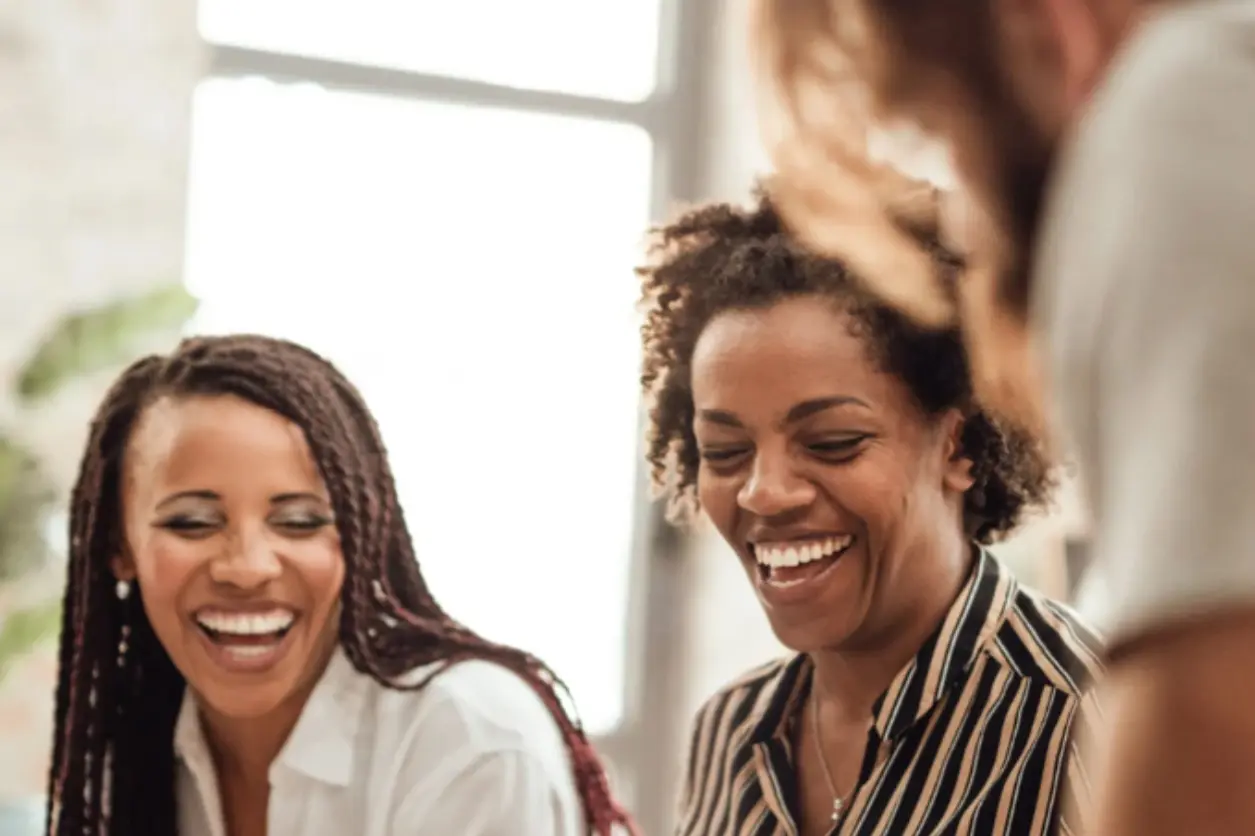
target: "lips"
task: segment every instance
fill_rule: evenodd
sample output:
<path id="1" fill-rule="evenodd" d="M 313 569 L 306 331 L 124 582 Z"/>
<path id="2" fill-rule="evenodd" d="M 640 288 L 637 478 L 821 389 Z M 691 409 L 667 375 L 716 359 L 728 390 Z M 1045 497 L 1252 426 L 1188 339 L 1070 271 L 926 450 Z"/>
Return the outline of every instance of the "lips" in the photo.
<path id="1" fill-rule="evenodd" d="M 766 602 L 775 606 L 788 606 L 804 602 L 816 595 L 824 588 L 842 562 L 842 558 L 856 542 L 854 536 L 847 534 L 824 534 L 786 540 L 760 540 L 750 546 L 758 569 L 758 589 Z"/>
<path id="2" fill-rule="evenodd" d="M 221 666 L 233 673 L 249 673 L 267 670 L 281 659 L 290 644 L 291 631 L 299 616 L 293 609 L 277 605 L 268 608 L 243 611 L 218 608 L 204 608 L 195 613 L 194 618 L 202 643 L 209 655 Z"/>

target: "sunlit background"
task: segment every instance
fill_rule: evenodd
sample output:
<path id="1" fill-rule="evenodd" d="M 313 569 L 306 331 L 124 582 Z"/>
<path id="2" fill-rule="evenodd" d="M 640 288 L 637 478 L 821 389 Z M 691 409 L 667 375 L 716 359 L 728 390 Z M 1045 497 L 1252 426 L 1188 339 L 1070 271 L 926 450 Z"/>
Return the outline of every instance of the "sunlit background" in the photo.
<path id="1" fill-rule="evenodd" d="M 254 331 L 296 339 L 331 358 L 358 384 L 382 426 L 424 572 L 446 609 L 489 637 L 529 648 L 548 660 L 570 685 L 585 722 L 612 763 L 616 781 L 648 833 L 667 832 L 688 720 L 701 699 L 729 677 L 779 652 L 737 566 L 712 534 L 680 535 L 663 525 L 647 498 L 638 462 L 636 263 L 644 229 L 679 202 L 743 197 L 762 163 L 745 69 L 743 0 L 106 0 L 93 3 L 30 0 L 0 7 L 0 371 L 9 382 L 63 316 L 180 281 L 201 303 L 184 333 Z M 0 688 L 0 836 L 36 833 L 50 739 L 53 645 L 48 639 L 9 661 Z M 117 366 L 78 376 L 41 401 L 0 394 L 0 434 L 30 448 L 61 497 L 71 481 L 89 413 Z M 1070 496 L 1059 514 L 1036 523 L 1004 552 L 1028 583 L 1069 595 L 1084 559 L 1080 517 Z M 0 583 L 0 653 L 11 616 L 56 593 L 60 569 L 55 560 Z M 51 551 L 60 553 L 64 522 L 54 501 L 47 522 Z M 139 342 L 168 346 L 176 332 Z"/>

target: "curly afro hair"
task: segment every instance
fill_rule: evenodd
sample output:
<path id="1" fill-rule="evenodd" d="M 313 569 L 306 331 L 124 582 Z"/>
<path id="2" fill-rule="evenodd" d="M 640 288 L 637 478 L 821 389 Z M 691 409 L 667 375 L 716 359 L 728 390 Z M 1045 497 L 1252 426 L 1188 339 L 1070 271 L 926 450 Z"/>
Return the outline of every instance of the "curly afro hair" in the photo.
<path id="1" fill-rule="evenodd" d="M 968 536 L 986 545 L 1015 528 L 1025 510 L 1046 505 L 1055 485 L 1055 473 L 1040 442 L 1030 434 L 977 404 L 966 351 L 958 328 L 938 330 L 921 327 L 874 297 L 841 262 L 809 253 L 788 233 L 765 187 L 757 187 L 751 208 L 719 203 L 690 210 L 668 225 L 652 230 L 647 263 L 636 270 L 641 280 L 644 311 L 642 385 L 650 411 L 646 453 L 655 490 L 667 497 L 669 518 L 678 523 L 697 510 L 696 486 L 700 459 L 693 429 L 694 413 L 689 366 L 698 338 L 712 318 L 725 310 L 769 307 L 788 298 L 813 294 L 832 299 L 846 312 L 884 370 L 903 381 L 927 416 L 958 408 L 966 417 L 961 440 L 963 453 L 972 460 L 975 483 L 965 496 L 964 521 Z M 963 264 L 938 241 L 935 212 L 915 210 L 905 225 L 933 255 L 939 272 L 952 287 Z"/>

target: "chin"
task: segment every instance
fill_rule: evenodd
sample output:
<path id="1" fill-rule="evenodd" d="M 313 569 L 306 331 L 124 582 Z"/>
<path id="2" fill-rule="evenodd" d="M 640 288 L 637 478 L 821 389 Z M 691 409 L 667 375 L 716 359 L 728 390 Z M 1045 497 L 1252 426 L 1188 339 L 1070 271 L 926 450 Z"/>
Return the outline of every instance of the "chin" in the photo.
<path id="1" fill-rule="evenodd" d="M 849 643 L 857 634 L 857 624 L 833 624 L 828 618 L 818 623 L 782 623 L 777 619 L 771 619 L 769 614 L 769 621 L 773 632 L 779 642 L 791 651 L 798 653 L 813 653 L 826 650 L 838 650 Z"/>
<path id="2" fill-rule="evenodd" d="M 244 640 L 237 637 L 214 635 L 199 629 L 188 635 L 185 677 L 202 704 L 221 716 L 236 719 L 257 718 L 271 713 L 297 693 L 305 679 L 302 673 L 310 665 L 309 643 L 302 630 L 290 630 L 271 640 Z"/>
<path id="3" fill-rule="evenodd" d="M 294 684 L 286 682 L 262 683 L 248 685 L 230 684 L 222 682 L 203 683 L 205 688 L 193 682 L 189 683 L 201 704 L 220 716 L 237 720 L 246 720 L 260 718 L 271 714 L 287 701 L 295 690 Z"/>
<path id="4" fill-rule="evenodd" d="M 780 581 L 772 579 L 769 572 L 750 559 L 743 559 L 743 565 L 776 638 L 786 647 L 796 652 L 808 653 L 845 646 L 858 635 L 869 608 L 867 577 L 868 556 L 859 538 L 854 538 L 852 544 L 833 558 L 823 558 L 808 564 L 816 568 L 805 574 L 799 574 L 797 569 L 785 570 L 799 576 Z"/>

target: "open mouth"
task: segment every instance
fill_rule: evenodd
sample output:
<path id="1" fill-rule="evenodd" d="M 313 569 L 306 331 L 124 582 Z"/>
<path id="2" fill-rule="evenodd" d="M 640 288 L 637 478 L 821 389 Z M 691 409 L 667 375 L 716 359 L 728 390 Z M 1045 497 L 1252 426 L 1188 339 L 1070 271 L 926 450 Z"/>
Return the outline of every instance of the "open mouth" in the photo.
<path id="1" fill-rule="evenodd" d="M 844 553 L 855 543 L 852 535 L 833 535 L 803 540 L 774 543 L 759 543 L 751 546 L 758 568 L 760 580 L 774 587 L 785 588 L 803 583 L 817 577 L 836 564 Z"/>
<path id="2" fill-rule="evenodd" d="M 296 621 L 296 613 L 283 607 L 263 612 L 240 613 L 221 610 L 202 610 L 194 616 L 199 629 L 212 644 L 239 660 L 264 657 L 277 649 Z"/>

